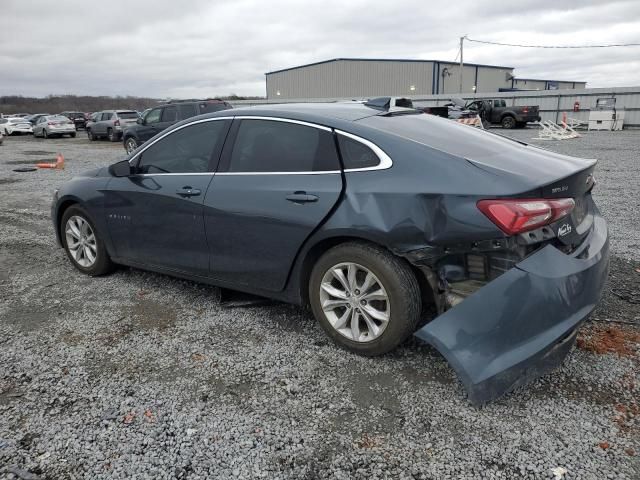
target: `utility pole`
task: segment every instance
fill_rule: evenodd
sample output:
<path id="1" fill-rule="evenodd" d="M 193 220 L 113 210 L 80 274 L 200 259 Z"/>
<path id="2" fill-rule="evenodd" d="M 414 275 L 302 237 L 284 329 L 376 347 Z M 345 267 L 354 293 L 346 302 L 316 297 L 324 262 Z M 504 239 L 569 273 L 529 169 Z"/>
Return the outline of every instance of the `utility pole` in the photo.
<path id="1" fill-rule="evenodd" d="M 459 85 L 459 93 L 463 93 L 463 66 L 464 68 L 463 59 L 463 43 L 465 36 L 461 36 L 463 37 L 460 37 L 460 58 Z"/>

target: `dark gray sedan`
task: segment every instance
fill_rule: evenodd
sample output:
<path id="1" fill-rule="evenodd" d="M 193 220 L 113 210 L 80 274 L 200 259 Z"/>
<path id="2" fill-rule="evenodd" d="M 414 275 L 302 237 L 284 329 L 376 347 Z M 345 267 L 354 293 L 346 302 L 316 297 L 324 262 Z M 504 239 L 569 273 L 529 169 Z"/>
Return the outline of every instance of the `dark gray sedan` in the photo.
<path id="1" fill-rule="evenodd" d="M 119 263 L 299 304 L 309 304 L 320 325 L 337 344 L 365 356 L 388 353 L 413 334 L 438 348 L 456 371 L 474 404 L 485 403 L 560 363 L 574 343 L 578 326 L 587 318 L 599 300 L 608 269 L 608 228 L 592 199 L 594 160 L 570 158 L 406 108 L 387 108 L 374 104 L 307 104 L 258 107 L 226 111 L 188 119 L 159 134 L 122 162 L 86 173 L 64 185 L 54 196 L 52 217 L 58 239 L 76 268 L 89 275 L 103 275 Z"/>

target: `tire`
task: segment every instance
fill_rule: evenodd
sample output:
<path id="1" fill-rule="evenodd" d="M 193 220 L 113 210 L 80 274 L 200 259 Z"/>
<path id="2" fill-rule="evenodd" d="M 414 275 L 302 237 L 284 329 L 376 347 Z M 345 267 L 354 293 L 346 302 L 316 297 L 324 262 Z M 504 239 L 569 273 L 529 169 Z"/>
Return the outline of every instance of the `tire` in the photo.
<path id="1" fill-rule="evenodd" d="M 73 266 L 82 272 L 90 276 L 98 276 L 108 273 L 113 270 L 114 266 L 98 233 L 93 222 L 87 212 L 81 206 L 74 205 L 65 210 L 60 223 L 60 235 L 64 249 Z M 79 237 L 84 240 L 83 244 L 75 250 L 69 245 L 69 241 Z M 69 224 L 75 225 L 77 230 L 75 234 Z M 90 228 L 85 229 L 83 228 L 85 224 Z M 92 261 L 90 254 L 95 254 Z M 67 230 L 71 231 L 67 235 Z M 89 235 L 92 232 L 93 236 Z"/>
<path id="2" fill-rule="evenodd" d="M 96 141 L 97 139 L 97 138 L 94 134 L 91 129 L 87 129 L 87 135 L 89 140 L 92 141 Z"/>
<path id="3" fill-rule="evenodd" d="M 74 138 L 76 137 L 76 133 L 71 133 L 70 136 L 70 138 Z"/>
<path id="4" fill-rule="evenodd" d="M 131 154 L 138 146 L 138 143 L 134 137 L 129 137 L 125 139 L 124 143 L 124 147 L 127 153 L 127 154 Z"/>
<path id="5" fill-rule="evenodd" d="M 393 350 L 415 331 L 419 322 L 422 304 L 419 284 L 409 265 L 383 248 L 367 243 L 351 242 L 339 245 L 329 250 L 317 261 L 312 270 L 309 281 L 309 297 L 311 308 L 315 317 L 325 331 L 336 343 L 350 351 L 366 356 L 378 356 Z M 352 295 L 343 297 L 330 294 L 325 288 L 332 288 L 331 292 L 346 291 L 341 282 L 331 273 L 337 269 L 343 272 L 343 279 L 349 284 Z M 348 281 L 349 264 L 356 272 L 354 286 L 367 289 L 361 292 Z M 326 300 L 345 305 L 328 308 L 327 314 L 322 305 Z M 373 276 L 369 288 L 365 287 L 369 274 Z M 354 335 L 354 318 L 357 326 L 356 331 L 358 336 Z M 371 321 L 377 326 L 377 331 L 371 327 Z M 339 330 L 333 326 L 338 324 L 343 325 Z"/>
<path id="6" fill-rule="evenodd" d="M 514 117 L 508 115 L 504 117 L 503 118 L 501 122 L 503 128 L 508 129 L 512 129 L 516 127 L 516 122 Z"/>
<path id="7" fill-rule="evenodd" d="M 44 139 L 48 139 L 49 137 L 49 135 L 47 131 L 43 127 L 42 133 L 43 131 L 43 137 Z"/>
<path id="8" fill-rule="evenodd" d="M 7 129 L 5 127 L 4 131 L 4 135 L 6 136 L 9 136 L 10 135 Z"/>
<path id="9" fill-rule="evenodd" d="M 113 129 L 109 128 L 107 131 L 107 137 L 109 141 L 113 142 L 117 142 L 119 139 L 119 138 L 118 134 L 113 131 Z"/>

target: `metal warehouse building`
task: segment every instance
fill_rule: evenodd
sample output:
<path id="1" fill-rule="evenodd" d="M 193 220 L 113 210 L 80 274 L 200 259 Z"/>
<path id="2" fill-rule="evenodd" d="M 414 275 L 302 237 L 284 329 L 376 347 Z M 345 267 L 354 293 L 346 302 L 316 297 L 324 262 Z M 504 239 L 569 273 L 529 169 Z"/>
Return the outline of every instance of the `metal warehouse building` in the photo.
<path id="1" fill-rule="evenodd" d="M 431 60 L 339 58 L 266 73 L 267 99 L 311 99 L 334 98 L 355 98 L 388 95 L 396 96 L 413 95 L 429 95 L 447 93 L 459 93 L 459 63 Z M 463 93 L 477 92 L 495 92 L 513 89 L 534 90 L 577 88 L 585 88 L 587 82 L 564 82 L 547 80 L 517 79 L 513 73 L 514 67 L 475 64 L 465 63 L 463 71 Z"/>

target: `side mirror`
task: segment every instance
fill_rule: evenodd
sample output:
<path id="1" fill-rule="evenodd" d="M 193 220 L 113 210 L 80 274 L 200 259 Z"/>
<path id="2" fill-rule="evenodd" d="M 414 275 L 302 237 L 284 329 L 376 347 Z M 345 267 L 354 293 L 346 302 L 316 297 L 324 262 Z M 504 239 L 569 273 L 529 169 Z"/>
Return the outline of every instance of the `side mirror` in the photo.
<path id="1" fill-rule="evenodd" d="M 138 118 L 136 122 L 138 124 L 139 124 L 143 125 L 144 123 L 144 119 L 142 118 Z"/>
<path id="2" fill-rule="evenodd" d="M 128 160 L 125 160 L 118 162 L 109 166 L 109 171 L 112 176 L 117 177 L 125 177 L 131 175 L 133 172 L 133 168 L 130 164 Z"/>

